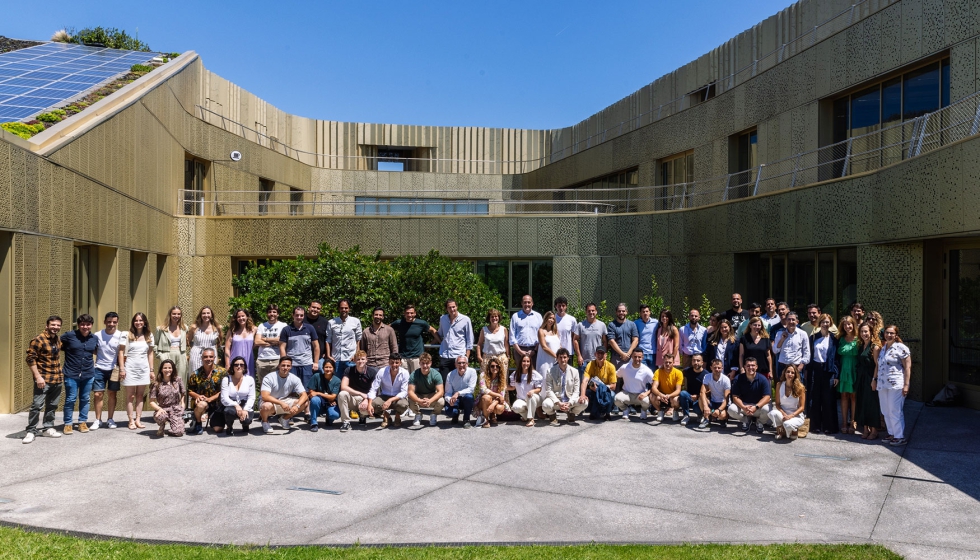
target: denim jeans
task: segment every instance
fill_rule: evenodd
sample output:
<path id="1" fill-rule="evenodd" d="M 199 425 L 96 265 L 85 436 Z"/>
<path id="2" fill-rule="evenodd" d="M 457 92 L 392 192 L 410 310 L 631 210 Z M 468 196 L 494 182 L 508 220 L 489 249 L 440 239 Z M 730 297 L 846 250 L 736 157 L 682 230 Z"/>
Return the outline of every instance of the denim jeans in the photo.
<path id="1" fill-rule="evenodd" d="M 88 417 L 90 397 L 94 381 L 92 377 L 83 380 L 70 378 L 66 376 L 64 384 L 65 386 L 65 399 L 63 411 L 63 418 L 66 425 L 73 425 L 73 416 L 76 400 L 78 401 L 79 407 L 79 421 L 83 423 L 88 421 Z"/>
<path id="2" fill-rule="evenodd" d="M 329 426 L 335 421 L 340 418 L 340 413 L 336 404 L 330 405 L 325 398 L 319 396 L 315 396 L 310 399 L 310 426 L 318 425 L 318 418 L 322 411 L 325 417 L 325 424 Z"/>
<path id="3" fill-rule="evenodd" d="M 689 415 L 690 410 L 692 405 L 697 408 L 700 414 L 700 407 L 698 403 L 693 399 L 688 391 L 682 390 L 679 395 L 679 401 L 682 410 L 685 416 Z"/>
<path id="4" fill-rule="evenodd" d="M 302 381 L 304 389 L 308 387 L 312 379 L 313 375 L 312 365 L 308 365 L 304 366 L 300 365 L 294 365 L 291 369 L 291 373 L 299 378 Z"/>
<path id="5" fill-rule="evenodd" d="M 339 378 L 343 377 L 345 372 L 349 369 L 355 367 L 355 363 L 353 361 L 335 360 L 334 363 L 335 371 L 334 376 Z"/>
<path id="6" fill-rule="evenodd" d="M 444 414 L 453 418 L 456 418 L 462 412 L 464 422 L 469 421 L 471 416 L 474 403 L 474 399 L 473 395 L 460 395 L 457 400 L 454 406 L 448 404 L 448 399 L 444 410 Z"/>
<path id="7" fill-rule="evenodd" d="M 644 353 L 642 363 L 646 365 L 653 371 L 655 372 L 658 367 L 656 364 L 656 354 L 652 354 Z"/>
<path id="8" fill-rule="evenodd" d="M 45 384 L 44 389 L 38 389 L 35 382 L 33 390 L 33 401 L 30 409 L 27 430 L 28 433 L 38 434 L 37 426 L 40 416 L 43 407 L 44 412 L 42 430 L 54 427 L 54 421 L 62 390 L 62 384 Z"/>

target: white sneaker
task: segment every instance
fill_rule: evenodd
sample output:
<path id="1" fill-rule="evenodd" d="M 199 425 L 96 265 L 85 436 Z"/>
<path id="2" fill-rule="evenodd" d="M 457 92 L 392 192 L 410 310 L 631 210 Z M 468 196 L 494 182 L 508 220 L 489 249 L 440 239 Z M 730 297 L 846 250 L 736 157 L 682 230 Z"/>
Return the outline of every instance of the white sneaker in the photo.
<path id="1" fill-rule="evenodd" d="M 703 418 L 699 425 L 699 428 L 702 429 L 708 428 L 710 423 L 709 419 L 707 417 Z"/>
<path id="2" fill-rule="evenodd" d="M 416 416 L 414 412 L 410 409 L 403 413 L 403 418 L 406 419 L 412 419 Z"/>
<path id="3" fill-rule="evenodd" d="M 287 418 L 281 418 L 280 420 L 280 424 L 283 429 L 288 431 L 291 429 L 290 420 Z"/>
<path id="4" fill-rule="evenodd" d="M 688 416 L 684 416 L 681 420 L 680 422 L 682 426 L 686 426 L 687 425 L 689 421 L 689 417 Z"/>
<path id="5" fill-rule="evenodd" d="M 22 441 L 23 444 L 28 444 L 32 443 L 35 439 L 35 437 L 36 437 L 34 433 L 28 432 L 25 436 Z"/>
<path id="6" fill-rule="evenodd" d="M 94 420 L 96 421 L 93 421 L 90 427 L 91 432 L 92 431 L 97 430 L 101 427 L 101 422 L 98 420 Z"/>
<path id="7" fill-rule="evenodd" d="M 642 420 L 646 420 L 648 415 L 648 412 L 645 410 L 641 410 L 640 415 L 640 419 Z"/>
<path id="8" fill-rule="evenodd" d="M 262 422 L 262 427 L 263 433 L 268 434 L 272 433 L 273 429 L 270 423 L 268 422 Z"/>
<path id="9" fill-rule="evenodd" d="M 53 427 L 43 431 L 41 435 L 45 437 L 58 438 L 62 437 L 62 433 L 58 432 Z"/>
<path id="10" fill-rule="evenodd" d="M 665 416 L 665 412 L 664 410 L 660 410 L 657 415 L 657 419 L 660 423 L 661 422 L 663 421 Z"/>
<path id="11" fill-rule="evenodd" d="M 106 425 L 107 429 L 116 429 L 117 427 L 113 419 L 108 419 Z"/>
<path id="12" fill-rule="evenodd" d="M 421 427 L 420 416 L 421 415 L 415 415 L 414 419 L 412 423 L 412 427 Z"/>
<path id="13" fill-rule="evenodd" d="M 672 420 L 675 422 L 677 422 L 680 416 L 680 415 L 679 411 L 675 410 L 674 409 Z"/>
<path id="14" fill-rule="evenodd" d="M 437 415 L 433 413 L 434 414 L 430 414 L 429 425 L 432 426 L 436 426 L 437 424 Z"/>

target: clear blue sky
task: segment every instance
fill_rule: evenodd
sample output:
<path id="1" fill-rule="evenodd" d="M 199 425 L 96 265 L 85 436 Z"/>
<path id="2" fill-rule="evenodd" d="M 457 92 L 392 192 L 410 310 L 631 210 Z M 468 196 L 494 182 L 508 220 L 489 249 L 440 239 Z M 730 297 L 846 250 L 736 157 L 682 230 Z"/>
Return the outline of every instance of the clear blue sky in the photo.
<path id="1" fill-rule="evenodd" d="M 702 0 L 695 2 L 638 1 L 605 3 L 592 1 L 498 2 L 310 2 L 241 0 L 237 2 L 181 1 L 148 3 L 116 0 L 47 0 L 43 2 L 1 0 L 0 36 L 47 40 L 57 28 L 99 26 L 123 28 L 159 51 L 197 51 L 207 68 L 286 111 L 306 117 L 344 121 L 547 129 L 572 125 L 674 69 L 694 59 L 790 4 L 791 0 Z"/>

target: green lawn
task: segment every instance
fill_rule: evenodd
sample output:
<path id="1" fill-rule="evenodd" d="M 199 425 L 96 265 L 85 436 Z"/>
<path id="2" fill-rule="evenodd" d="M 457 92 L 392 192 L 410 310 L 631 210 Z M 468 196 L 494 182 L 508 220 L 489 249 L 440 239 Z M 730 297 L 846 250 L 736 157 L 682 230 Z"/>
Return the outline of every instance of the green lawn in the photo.
<path id="1" fill-rule="evenodd" d="M 543 546 L 502 547 L 498 546 L 458 547 L 380 548 L 357 547 L 353 548 L 302 547 L 273 549 L 256 547 L 202 547 L 182 545 L 153 545 L 111 540 L 90 540 L 60 535 L 0 527 L 0 558 L 63 558 L 75 560 L 116 558 L 130 560 L 143 558 L 204 559 L 249 559 L 270 558 L 288 560 L 293 559 L 418 560 L 450 560 L 474 558 L 496 560 L 532 560 L 558 558 L 565 559 L 610 560 L 663 559 L 752 559 L 896 559 L 901 558 L 883 547 L 874 545 L 828 545 L 790 544 L 759 546 L 727 545 L 631 546 L 593 545 L 557 547 Z"/>

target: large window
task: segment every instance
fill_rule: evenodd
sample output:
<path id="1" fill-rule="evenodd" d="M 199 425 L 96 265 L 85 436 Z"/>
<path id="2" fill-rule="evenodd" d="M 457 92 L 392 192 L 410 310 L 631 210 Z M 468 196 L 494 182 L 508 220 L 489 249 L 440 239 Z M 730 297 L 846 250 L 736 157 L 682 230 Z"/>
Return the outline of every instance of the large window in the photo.
<path id="1" fill-rule="evenodd" d="M 857 299 L 857 261 L 855 248 L 843 248 L 781 253 L 769 253 L 737 255 L 737 273 L 736 284 L 745 301 L 763 303 L 769 296 L 779 301 L 784 301 L 805 320 L 807 306 L 811 303 L 817 303 L 823 311 L 831 314 L 836 320 L 844 314 L 846 308 Z"/>
<path id="2" fill-rule="evenodd" d="M 732 174 L 729 178 L 726 191 L 726 200 L 744 198 L 754 194 L 755 181 L 758 170 L 758 131 L 754 128 L 747 131 L 729 137 L 729 169 Z"/>
<path id="3" fill-rule="evenodd" d="M 531 261 L 511 260 L 476 260 L 476 272 L 490 287 L 498 292 L 505 303 L 509 314 L 521 308 L 521 300 L 525 294 L 530 294 L 534 300 L 534 308 L 542 313 L 552 307 L 552 279 L 553 265 L 551 260 L 535 260 Z"/>
<path id="4" fill-rule="evenodd" d="M 201 216 L 205 215 L 205 194 L 208 169 L 208 163 L 203 160 L 188 155 L 185 157 L 183 205 L 183 214 Z"/>
<path id="5" fill-rule="evenodd" d="M 489 200 L 469 199 L 406 198 L 392 197 L 378 197 L 356 196 L 355 201 L 355 215 L 366 216 L 392 215 L 397 216 L 426 215 L 489 215 Z"/>
<path id="6" fill-rule="evenodd" d="M 694 153 L 692 149 L 683 153 L 674 155 L 660 160 L 660 188 L 655 206 L 656 210 L 663 210 L 686 207 L 684 198 L 688 191 L 684 185 L 694 181 Z"/>
<path id="7" fill-rule="evenodd" d="M 268 202 L 274 189 L 275 182 L 269 179 L 259 178 L 259 200 L 258 211 L 260 215 L 266 215 L 268 212 Z"/>
<path id="8" fill-rule="evenodd" d="M 553 210 L 557 212 L 594 212 L 598 213 L 619 212 L 634 212 L 640 210 L 639 203 L 630 189 L 638 185 L 638 168 L 631 168 L 591 179 L 567 188 L 553 194 L 553 199 L 557 201 L 566 201 L 566 204 L 555 205 Z"/>

